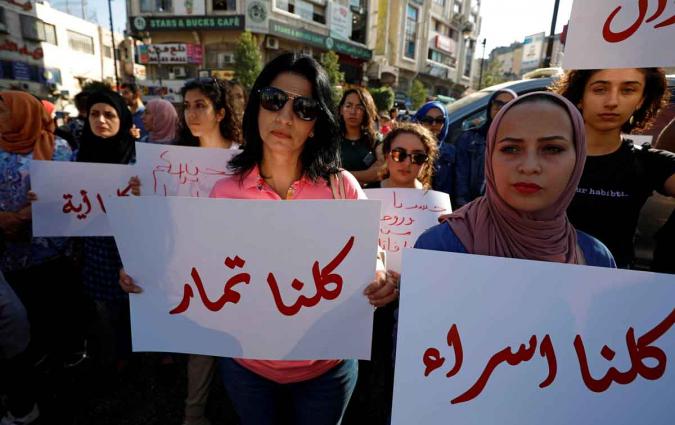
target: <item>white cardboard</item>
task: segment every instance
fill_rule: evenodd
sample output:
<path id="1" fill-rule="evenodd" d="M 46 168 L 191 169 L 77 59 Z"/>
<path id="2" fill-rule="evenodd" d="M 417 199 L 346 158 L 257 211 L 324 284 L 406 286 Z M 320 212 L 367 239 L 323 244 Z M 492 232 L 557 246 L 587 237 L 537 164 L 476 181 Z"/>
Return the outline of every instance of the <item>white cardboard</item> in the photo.
<path id="1" fill-rule="evenodd" d="M 370 358 L 373 310 L 362 292 L 374 278 L 377 253 L 376 245 L 379 213 L 379 201 L 297 201 L 287 202 L 169 197 L 134 197 L 116 199 L 109 208 L 110 220 L 125 269 L 145 291 L 130 296 L 133 347 L 135 351 L 160 351 L 277 360 Z M 294 315 L 283 315 L 277 307 L 268 280 L 269 273 L 274 273 L 284 305 L 291 306 L 302 296 L 312 298 L 318 294 L 312 272 L 314 260 L 322 270 L 345 246 L 352 235 L 356 238 L 347 255 L 333 272 L 343 278 L 340 294 L 334 299 L 321 298 L 314 306 L 304 306 Z M 237 303 L 229 302 L 214 311 L 208 309 L 192 276 L 193 267 L 197 269 L 209 300 L 216 301 L 226 293 L 225 287 L 234 274 L 249 273 L 250 281 L 231 287 L 241 295 Z M 194 293 L 186 310 L 178 314 L 170 314 L 183 300 L 186 283 Z M 238 256 L 246 262 L 243 267 L 228 267 L 225 262 Z M 299 290 L 290 287 L 295 278 L 307 284 Z M 329 292 L 338 288 L 336 283 L 325 286 Z"/>
<path id="2" fill-rule="evenodd" d="M 146 196 L 154 195 L 170 196 L 208 197 L 212 187 L 217 181 L 230 173 L 227 169 L 227 164 L 233 156 L 241 152 L 237 149 L 206 148 L 165 145 L 136 142 L 136 150 L 138 175 L 141 181 L 141 195 Z"/>
<path id="3" fill-rule="evenodd" d="M 387 269 L 400 272 L 402 252 L 404 248 L 412 248 L 420 235 L 427 229 L 438 224 L 438 217 L 443 214 L 448 214 L 452 212 L 449 195 L 442 192 L 414 189 L 394 188 L 392 189 L 368 189 L 364 191 L 369 199 L 382 201 L 380 225 L 380 232 L 378 240 L 380 247 L 387 252 Z"/>
<path id="4" fill-rule="evenodd" d="M 71 162 L 51 161 L 32 161 L 30 169 L 31 179 L 31 190 L 37 194 L 38 200 L 32 204 L 33 236 L 37 237 L 66 236 L 112 236 L 105 211 L 110 197 L 129 196 L 128 180 L 134 175 L 134 167 L 127 165 Z"/>
<path id="5" fill-rule="evenodd" d="M 562 66 L 567 69 L 591 69 L 675 66 L 675 56 L 672 52 L 672 44 L 675 39 L 675 3 L 671 0 L 575 0 L 572 9 Z M 639 5 L 643 3 L 647 6 L 641 15 Z M 617 7 L 621 9 L 614 15 L 613 14 Z M 606 25 L 609 32 L 603 31 Z M 658 28 L 659 23 L 664 25 Z"/>
<path id="6" fill-rule="evenodd" d="M 634 337 L 639 338 L 669 317 L 672 324 L 675 301 L 675 280 L 673 276 L 652 273 L 419 250 L 405 250 L 403 260 L 392 424 L 458 425 L 479 424 L 529 425 L 538 424 L 560 425 L 635 424 L 666 425 L 675 423 L 674 384 L 675 329 L 670 328 L 644 350 L 662 350 L 668 361 L 659 380 L 647 380 L 640 374 L 626 386 L 612 382 L 604 392 L 592 392 L 584 383 L 574 343 L 577 334 L 583 342 L 592 378 L 601 379 L 612 366 L 622 373 L 635 367 L 629 358 L 626 337 L 629 327 L 634 328 Z M 531 359 L 512 366 L 506 363 L 497 364 L 480 394 L 468 402 L 451 404 L 453 400 L 473 386 L 493 355 L 509 346 L 515 353 L 523 343 L 528 348 L 533 334 L 536 338 L 536 351 Z M 550 372 L 547 361 L 540 353 L 546 334 L 550 337 L 557 361 L 557 372 L 552 383 L 543 389 L 539 387 Z M 445 375 L 455 366 L 455 355 L 446 338 L 454 323 L 461 340 L 463 361 L 457 374 L 449 378 Z M 424 377 L 425 367 L 422 358 L 428 348 L 437 348 L 445 361 L 442 367 Z M 613 361 L 607 361 L 600 353 L 605 344 L 616 352 Z M 656 358 L 644 358 L 645 366 L 656 367 Z"/>

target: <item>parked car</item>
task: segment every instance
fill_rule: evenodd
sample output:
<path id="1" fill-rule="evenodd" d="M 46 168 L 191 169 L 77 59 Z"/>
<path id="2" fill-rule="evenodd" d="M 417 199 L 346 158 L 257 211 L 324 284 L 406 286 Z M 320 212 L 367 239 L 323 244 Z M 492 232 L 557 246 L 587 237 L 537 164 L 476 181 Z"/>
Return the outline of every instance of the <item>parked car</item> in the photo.
<path id="1" fill-rule="evenodd" d="M 450 121 L 447 142 L 455 144 L 462 132 L 479 126 L 486 121 L 486 111 L 487 103 L 491 94 L 500 89 L 508 88 L 521 95 L 536 91 L 543 91 L 548 89 L 559 76 L 528 79 L 507 82 L 482 89 L 467 96 L 447 106 Z M 649 269 L 653 258 L 654 240 L 654 235 L 665 223 L 675 208 L 675 199 L 656 194 L 647 201 L 641 212 L 635 239 L 635 266 L 639 269 Z M 668 75 L 667 79 L 671 97 L 669 106 L 660 113 L 654 125 L 645 132 L 635 134 L 639 136 L 653 136 L 652 143 L 661 131 L 675 116 L 675 75 Z M 635 144 L 643 143 L 644 138 L 636 139 Z"/>

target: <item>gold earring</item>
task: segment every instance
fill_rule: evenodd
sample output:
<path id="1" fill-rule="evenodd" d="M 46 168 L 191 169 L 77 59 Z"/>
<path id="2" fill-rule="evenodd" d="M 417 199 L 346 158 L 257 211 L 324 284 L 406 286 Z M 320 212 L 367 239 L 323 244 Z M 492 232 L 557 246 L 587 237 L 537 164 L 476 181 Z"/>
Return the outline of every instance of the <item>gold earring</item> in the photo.
<path id="1" fill-rule="evenodd" d="M 629 120 L 629 123 L 632 127 L 634 124 L 634 117 L 632 114 Z"/>

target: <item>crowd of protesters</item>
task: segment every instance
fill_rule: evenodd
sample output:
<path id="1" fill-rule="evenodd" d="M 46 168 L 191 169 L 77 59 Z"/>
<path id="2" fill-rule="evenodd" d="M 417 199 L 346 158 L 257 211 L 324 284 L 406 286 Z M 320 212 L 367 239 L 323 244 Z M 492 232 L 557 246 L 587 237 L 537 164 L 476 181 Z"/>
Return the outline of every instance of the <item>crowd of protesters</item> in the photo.
<path id="1" fill-rule="evenodd" d="M 229 164 L 232 175 L 216 183 L 211 198 L 284 200 L 297 199 L 366 199 L 363 188 L 410 188 L 446 192 L 456 210 L 417 239 L 416 248 L 607 267 L 631 268 L 633 260 L 633 240 L 641 208 L 654 191 L 675 198 L 675 153 L 633 144 L 628 133 L 647 128 L 670 99 L 663 70 L 654 68 L 581 71 L 568 71 L 550 91 L 519 96 L 511 90 L 496 90 L 489 99 L 485 123 L 462 134 L 455 144 L 448 140 L 449 116 L 443 103 L 432 101 L 421 106 L 409 123 L 398 118 L 396 110 L 378 111 L 370 93 L 362 87 L 347 88 L 337 103 L 325 71 L 309 56 L 285 53 L 267 64 L 248 93 L 240 83 L 204 77 L 188 81 L 181 90 L 183 102 L 178 108 L 162 98 L 143 103 L 138 85 L 128 83 L 118 93 L 102 85 L 84 90 L 73 98 L 78 114 L 57 129 L 53 115 L 54 105 L 17 90 L 0 92 L 0 364 L 1 424 L 60 423 L 57 419 L 40 417 L 36 368 L 46 362 L 64 368 L 76 368 L 84 362 L 93 364 L 99 386 L 112 386 L 133 357 L 130 347 L 129 298 L 143 289 L 123 269 L 114 237 L 34 238 L 31 233 L 30 162 L 36 160 L 129 164 L 135 163 L 135 142 L 242 150 Z M 388 423 L 391 411 L 399 274 L 388 270 L 380 257 L 374 258 L 376 273 L 363 294 L 376 308 L 371 362 L 348 360 L 266 361 L 189 355 L 186 362 L 168 352 L 157 359 L 164 368 L 187 364 L 187 385 L 182 417 L 174 422 L 192 425 L 210 424 L 205 407 L 217 376 L 241 424 L 293 424 Z M 655 264 L 666 264 L 659 271 L 672 271 L 675 218 L 659 231 Z M 672 122 L 657 141 L 658 146 L 674 146 Z M 134 176 L 130 182 L 134 196 L 142 195 L 145 182 Z"/>

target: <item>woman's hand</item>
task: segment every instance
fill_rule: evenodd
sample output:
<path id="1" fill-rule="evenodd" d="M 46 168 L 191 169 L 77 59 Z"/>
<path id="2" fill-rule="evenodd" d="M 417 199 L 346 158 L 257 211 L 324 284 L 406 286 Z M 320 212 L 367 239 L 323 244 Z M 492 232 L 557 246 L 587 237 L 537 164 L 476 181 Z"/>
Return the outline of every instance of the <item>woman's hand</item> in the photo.
<path id="1" fill-rule="evenodd" d="M 119 272 L 119 283 L 122 290 L 127 293 L 139 293 L 143 292 L 142 288 L 136 285 L 132 277 L 127 274 L 123 268 Z"/>
<path id="2" fill-rule="evenodd" d="M 368 297 L 370 304 L 376 307 L 381 307 L 395 300 L 399 295 L 399 290 L 400 274 L 393 271 L 387 271 L 386 275 L 383 271 L 377 271 L 375 280 L 369 284 L 367 288 L 364 290 L 364 294 Z"/>
<path id="3" fill-rule="evenodd" d="M 27 200 L 31 203 L 36 202 L 38 199 L 38 197 L 36 193 L 32 191 L 28 191 L 27 196 Z"/>
<path id="4" fill-rule="evenodd" d="M 141 184 L 140 180 L 138 176 L 133 176 L 129 179 L 128 183 L 131 189 L 131 193 L 135 196 L 140 196 L 141 192 L 140 191 Z"/>
<path id="5" fill-rule="evenodd" d="M 140 139 L 141 137 L 141 133 L 140 129 L 133 125 L 131 129 L 129 131 L 130 135 L 135 139 Z"/>

